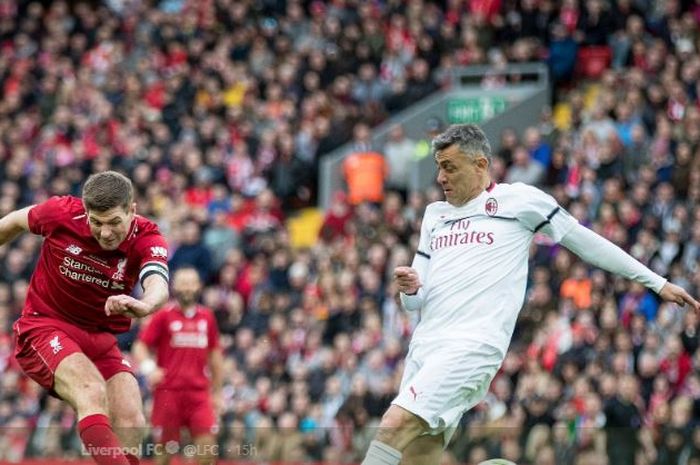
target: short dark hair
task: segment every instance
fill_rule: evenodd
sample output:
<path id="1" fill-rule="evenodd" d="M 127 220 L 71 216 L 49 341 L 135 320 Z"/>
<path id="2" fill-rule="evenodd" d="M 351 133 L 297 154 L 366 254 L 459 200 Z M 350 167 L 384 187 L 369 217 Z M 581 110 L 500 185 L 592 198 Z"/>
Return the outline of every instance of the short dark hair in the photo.
<path id="1" fill-rule="evenodd" d="M 186 263 L 177 267 L 172 270 L 172 275 L 173 279 L 170 281 L 174 283 L 174 276 L 178 274 L 179 272 L 184 271 L 191 271 L 195 273 L 199 279 L 200 283 L 203 283 L 203 277 L 198 268 L 191 264 Z"/>
<path id="2" fill-rule="evenodd" d="M 477 155 L 483 155 L 491 163 L 491 146 L 484 132 L 479 126 L 472 124 L 463 124 L 461 125 L 452 125 L 433 139 L 432 144 L 433 153 L 440 151 L 456 143 L 462 152 L 468 156 L 473 157 Z"/>
<path id="3" fill-rule="evenodd" d="M 115 171 L 106 171 L 90 175 L 86 181 L 83 187 L 82 199 L 86 209 L 100 212 L 104 212 L 116 207 L 122 207 L 127 211 L 133 202 L 134 194 L 133 186 L 129 178 Z"/>

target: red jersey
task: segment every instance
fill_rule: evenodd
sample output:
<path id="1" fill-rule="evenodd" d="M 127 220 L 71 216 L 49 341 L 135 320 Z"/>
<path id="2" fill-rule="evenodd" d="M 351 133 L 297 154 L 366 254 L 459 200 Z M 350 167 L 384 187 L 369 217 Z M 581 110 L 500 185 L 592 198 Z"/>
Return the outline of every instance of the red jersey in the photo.
<path id="1" fill-rule="evenodd" d="M 213 313 L 204 306 L 196 306 L 194 311 L 182 313 L 176 303 L 155 313 L 138 338 L 156 352 L 157 365 L 165 371 L 164 379 L 157 385 L 157 389 L 196 389 L 205 390 L 209 388 L 210 382 L 207 373 L 209 353 L 219 345 L 219 332 Z"/>
<path id="2" fill-rule="evenodd" d="M 140 216 L 135 216 L 126 238 L 115 251 L 103 250 L 90 232 L 87 215 L 81 199 L 69 196 L 53 197 L 29 210 L 28 219 L 30 231 L 44 237 L 38 262 L 31 279 L 23 312 L 24 316 L 44 315 L 68 322 L 88 331 L 105 331 L 115 333 L 128 331 L 132 319 L 122 315 L 107 316 L 103 308 L 109 295 L 130 294 L 137 281 L 144 278 L 153 272 L 160 273 L 167 279 L 167 243 L 154 223 Z"/>

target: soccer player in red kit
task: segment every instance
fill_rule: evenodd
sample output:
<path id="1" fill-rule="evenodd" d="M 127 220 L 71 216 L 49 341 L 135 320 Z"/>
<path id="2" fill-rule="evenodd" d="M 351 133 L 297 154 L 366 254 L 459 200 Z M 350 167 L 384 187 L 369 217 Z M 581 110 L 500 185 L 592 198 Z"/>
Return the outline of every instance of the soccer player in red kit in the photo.
<path id="1" fill-rule="evenodd" d="M 162 309 L 152 317 L 132 347 L 134 358 L 154 389 L 153 409 L 151 422 L 154 429 L 154 440 L 162 445 L 172 441 L 179 441 L 181 428 L 185 427 L 189 430 L 195 444 L 197 461 L 202 465 L 214 463 L 217 455 L 216 436 L 218 429 L 218 412 L 221 401 L 222 369 L 223 362 L 216 321 L 211 310 L 197 304 L 202 285 L 197 269 L 190 267 L 176 269 L 172 281 L 172 292 L 176 299 L 175 303 Z M 169 448 L 156 448 L 156 464 L 167 465 L 170 459 Z M 150 357 L 149 349 L 154 349 L 156 356 L 156 363 Z"/>
<path id="2" fill-rule="evenodd" d="M 112 171 L 91 175 L 83 187 L 82 200 L 71 196 L 53 197 L 42 203 L 11 212 L 0 220 L 0 246 L 27 231 L 43 236 L 44 240 L 36 268 L 31 279 L 23 312 L 14 325 L 16 359 L 27 375 L 73 407 L 79 420 L 78 427 L 83 444 L 98 464 L 122 465 L 137 464 L 139 459 L 122 448 L 136 448 L 140 443 L 145 424 L 139 389 L 129 363 L 118 350 L 115 334 L 129 330 L 131 319 L 151 314 L 168 299 L 167 246 L 156 225 L 145 218 L 136 215 L 132 183 L 127 177 Z M 144 291 L 141 300 L 129 295 L 138 280 Z"/>

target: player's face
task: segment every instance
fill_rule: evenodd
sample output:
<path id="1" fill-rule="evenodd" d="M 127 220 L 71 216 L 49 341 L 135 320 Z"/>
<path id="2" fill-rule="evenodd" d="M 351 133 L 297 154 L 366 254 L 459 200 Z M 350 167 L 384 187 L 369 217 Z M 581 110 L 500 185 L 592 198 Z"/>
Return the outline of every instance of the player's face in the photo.
<path id="1" fill-rule="evenodd" d="M 456 143 L 436 153 L 435 158 L 438 168 L 437 180 L 443 190 L 447 202 L 454 206 L 461 206 L 476 196 L 483 190 L 487 172 L 488 162 L 484 157 L 473 158 L 461 152 Z"/>
<path id="2" fill-rule="evenodd" d="M 88 211 L 88 222 L 92 235 L 98 242 L 101 248 L 105 250 L 116 250 L 126 237 L 128 233 L 135 214 L 135 203 L 128 210 L 123 207 L 115 207 L 104 212 Z"/>
<path id="3" fill-rule="evenodd" d="M 193 304 L 197 301 L 201 288 L 201 282 L 198 274 L 196 270 L 188 268 L 178 270 L 174 275 L 172 287 L 173 288 L 173 292 L 180 306 L 184 308 Z"/>

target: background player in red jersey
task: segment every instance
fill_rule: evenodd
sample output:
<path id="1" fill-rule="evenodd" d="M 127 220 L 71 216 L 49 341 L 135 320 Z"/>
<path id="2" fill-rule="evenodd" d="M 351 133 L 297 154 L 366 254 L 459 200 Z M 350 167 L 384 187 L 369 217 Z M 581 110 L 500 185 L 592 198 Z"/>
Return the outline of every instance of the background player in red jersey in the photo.
<path id="1" fill-rule="evenodd" d="M 153 316 L 132 348 L 134 357 L 154 389 L 152 421 L 155 441 L 163 445 L 170 441 L 179 441 L 180 430 L 184 427 L 188 428 L 196 446 L 197 458 L 200 464 L 212 464 L 216 458 L 216 436 L 221 399 L 222 371 L 223 358 L 219 344 L 219 333 L 213 313 L 207 308 L 197 304 L 202 285 L 197 269 L 185 267 L 177 270 L 173 277 L 172 290 L 177 302 L 163 309 Z M 170 454 L 164 453 L 155 457 L 158 464 L 169 464 Z M 149 348 L 156 351 L 156 363 L 150 357 Z M 167 448 L 157 448 L 155 452 L 167 452 Z"/>
<path id="2" fill-rule="evenodd" d="M 122 446 L 133 448 L 139 445 L 145 423 L 139 389 L 128 362 L 119 351 L 115 335 L 130 328 L 130 318 L 148 316 L 168 299 L 167 245 L 155 224 L 135 214 L 132 185 L 129 179 L 119 173 L 108 171 L 90 176 L 84 185 L 82 199 L 69 196 L 51 198 L 43 203 L 11 212 L 0 220 L 0 246 L 28 231 L 44 236 L 44 240 L 36 268 L 32 276 L 22 314 L 13 327 L 16 340 L 15 357 L 26 374 L 72 406 L 76 410 L 81 440 L 98 464 L 128 465 L 138 463 L 138 457 L 123 453 Z M 145 291 L 140 300 L 129 295 L 138 280 Z"/>

